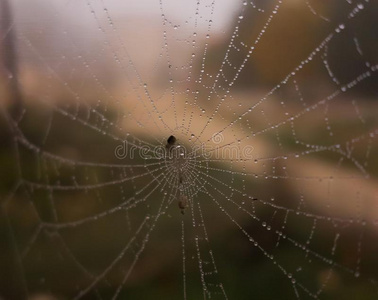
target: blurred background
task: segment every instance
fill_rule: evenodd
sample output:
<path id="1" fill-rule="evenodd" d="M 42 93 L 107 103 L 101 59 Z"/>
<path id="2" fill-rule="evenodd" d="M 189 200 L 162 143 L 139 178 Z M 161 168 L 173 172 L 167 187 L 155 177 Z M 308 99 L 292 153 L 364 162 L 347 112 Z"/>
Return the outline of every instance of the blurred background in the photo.
<path id="1" fill-rule="evenodd" d="M 0 0 L 0 152 L 1 170 L 0 193 L 0 299 L 228 299 L 377 299 L 378 240 L 377 147 L 378 1 L 239 1 L 217 0 L 200 1 L 168 0 L 160 1 L 72 0 L 46 1 Z M 190 155 L 184 159 L 183 183 L 179 183 L 177 162 L 166 158 L 145 158 L 137 151 L 131 157 L 131 149 L 149 148 L 152 155 L 158 153 L 154 147 L 165 146 L 170 135 L 177 137 L 178 143 L 192 150 L 200 144 L 214 154 L 225 148 L 236 149 L 236 159 L 230 151 L 220 157 Z M 189 203 L 183 216 L 177 206 L 180 193 L 186 193 Z M 114 154 L 119 145 L 127 145 L 122 160 Z M 243 156 L 245 147 L 253 147 L 252 158 Z"/>

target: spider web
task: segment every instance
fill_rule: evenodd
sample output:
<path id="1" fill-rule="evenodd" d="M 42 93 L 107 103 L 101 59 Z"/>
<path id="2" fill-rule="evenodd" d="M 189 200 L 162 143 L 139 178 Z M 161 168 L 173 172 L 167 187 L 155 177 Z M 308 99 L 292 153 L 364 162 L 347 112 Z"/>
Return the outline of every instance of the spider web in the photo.
<path id="1" fill-rule="evenodd" d="M 2 0 L 1 5 L 1 154 L 2 168 L 1 195 L 1 297 L 7 299 L 247 299 L 377 299 L 378 251 L 377 146 L 377 40 L 376 1 L 336 1 L 329 3 L 310 1 L 234 1 L 212 0 L 182 1 L 108 1 L 104 0 L 9 2 Z M 172 134 L 176 142 L 167 141 Z"/>

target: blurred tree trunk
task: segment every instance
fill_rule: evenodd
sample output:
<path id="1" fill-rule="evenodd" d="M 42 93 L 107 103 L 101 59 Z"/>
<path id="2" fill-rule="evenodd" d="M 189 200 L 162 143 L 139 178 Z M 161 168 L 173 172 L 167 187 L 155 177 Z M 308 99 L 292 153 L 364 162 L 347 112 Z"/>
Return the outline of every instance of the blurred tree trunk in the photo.
<path id="1" fill-rule="evenodd" d="M 15 35 L 15 31 L 13 17 L 11 8 L 9 0 L 0 0 L 0 39 L 1 43 L 0 58 L 1 67 L 5 72 L 6 78 L 8 78 L 7 91 L 11 101 L 10 106 L 10 113 L 14 119 L 18 119 L 20 117 L 22 106 L 22 101 L 20 88 L 18 78 L 18 63 L 16 50 Z"/>
<path id="2" fill-rule="evenodd" d="M 14 23 L 9 0 L 0 0 L 0 105 L 7 105 L 9 108 L 9 113 L 16 122 L 20 118 L 22 109 L 22 101 L 18 78 L 18 68 L 16 50 Z M 2 239 L 1 246 L 2 259 L 0 261 L 0 289 L 1 293 L 0 298 L 20 300 L 27 298 L 27 293 L 25 285 L 23 281 L 23 271 L 20 265 L 21 261 L 15 249 L 15 238 L 10 227 L 10 220 L 5 211 L 4 200 L 8 196 L 2 194 L 7 192 L 8 187 L 4 186 L 4 181 L 0 187 L 0 235 Z M 8 130 L 2 130 L 10 127 L 5 118 L 0 118 L 0 142 L 2 149 L 2 158 L 9 153 L 14 150 L 12 146 L 13 142 L 12 136 Z M 17 165 L 12 162 L 12 156 L 5 156 L 10 163 L 5 166 L 6 177 L 13 176 L 13 169 L 7 166 Z"/>

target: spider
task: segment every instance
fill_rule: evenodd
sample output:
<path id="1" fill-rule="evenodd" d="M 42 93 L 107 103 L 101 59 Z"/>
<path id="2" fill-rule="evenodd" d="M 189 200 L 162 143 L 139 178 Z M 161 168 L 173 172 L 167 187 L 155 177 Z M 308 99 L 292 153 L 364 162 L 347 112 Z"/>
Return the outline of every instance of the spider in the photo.
<path id="1" fill-rule="evenodd" d="M 171 135 L 167 140 L 166 149 L 170 151 L 175 144 L 177 140 L 175 136 Z"/>
<path id="2" fill-rule="evenodd" d="M 179 152 L 176 152 L 181 150 L 180 146 L 176 144 L 177 139 L 176 138 L 175 136 L 171 135 L 167 140 L 166 148 L 169 154 L 171 155 L 173 154 L 173 157 L 175 157 L 179 155 Z M 179 179 L 180 185 L 183 181 L 183 180 L 180 168 L 179 166 Z M 177 149 L 176 150 L 176 151 L 173 150 Z M 171 152 L 175 152 L 173 153 Z"/>

